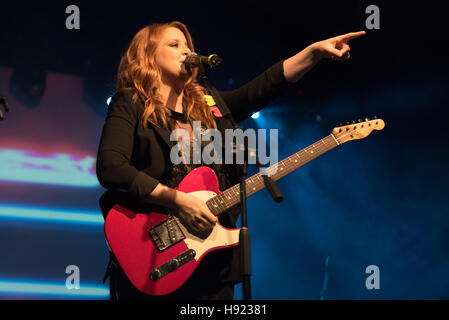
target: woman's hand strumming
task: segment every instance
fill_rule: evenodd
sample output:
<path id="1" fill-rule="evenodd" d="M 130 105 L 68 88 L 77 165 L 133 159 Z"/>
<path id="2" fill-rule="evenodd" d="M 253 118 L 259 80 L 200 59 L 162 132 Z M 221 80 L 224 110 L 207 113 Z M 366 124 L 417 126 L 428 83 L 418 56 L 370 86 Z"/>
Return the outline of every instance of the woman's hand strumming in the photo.
<path id="1" fill-rule="evenodd" d="M 214 227 L 218 220 L 218 218 L 214 215 L 211 212 L 204 201 L 192 195 L 186 193 L 178 192 L 176 203 L 179 217 L 181 218 L 184 223 L 186 223 L 188 228 L 190 227 L 194 232 L 205 232 L 210 230 Z"/>

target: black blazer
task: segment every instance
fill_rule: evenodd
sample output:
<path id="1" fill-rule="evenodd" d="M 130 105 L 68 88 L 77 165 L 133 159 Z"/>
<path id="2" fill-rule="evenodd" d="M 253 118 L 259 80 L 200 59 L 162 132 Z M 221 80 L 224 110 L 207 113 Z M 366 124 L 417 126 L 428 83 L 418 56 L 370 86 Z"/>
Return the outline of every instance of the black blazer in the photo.
<path id="1" fill-rule="evenodd" d="M 169 151 L 173 143 L 169 140 L 170 134 L 168 129 L 154 126 L 149 123 L 146 129 L 139 121 L 144 110 L 143 104 L 139 99 L 133 104 L 131 92 L 121 91 L 114 95 L 109 106 L 105 124 L 102 133 L 98 151 L 96 171 L 99 182 L 105 188 L 111 191 L 129 193 L 130 198 L 142 204 L 145 197 L 152 192 L 162 178 L 166 176 L 169 171 L 170 165 Z M 220 93 L 237 123 L 250 117 L 252 113 L 261 109 L 281 94 L 289 84 L 283 74 L 283 64 L 281 60 L 247 84 L 236 90 Z M 215 117 L 218 129 L 222 132 L 226 129 L 233 128 L 227 118 Z M 102 207 L 103 213 L 108 209 Z"/>
<path id="2" fill-rule="evenodd" d="M 171 172 L 170 149 L 174 143 L 169 140 L 170 134 L 168 129 L 157 127 L 148 122 L 148 127 L 144 128 L 140 121 L 144 108 L 143 103 L 138 99 L 134 104 L 130 91 L 119 91 L 113 97 L 109 107 L 101 138 L 97 156 L 96 172 L 100 184 L 107 190 L 100 199 L 100 206 L 104 217 L 115 202 L 136 212 L 144 212 L 159 211 L 156 205 L 144 204 L 143 199 Z M 253 112 L 260 110 L 283 92 L 291 84 L 285 80 L 283 69 L 283 61 L 280 61 L 239 89 L 219 93 L 229 108 L 236 122 L 249 118 Z M 239 214 L 239 209 L 220 215 L 220 223 L 227 227 L 234 227 Z M 225 173 L 224 167 L 213 167 L 217 174 L 225 177 L 224 182 L 220 186 L 228 187 L 238 182 Z M 218 129 L 224 134 L 224 130 L 232 128 L 230 121 L 222 117 L 215 117 Z M 230 265 L 229 259 L 225 264 Z"/>

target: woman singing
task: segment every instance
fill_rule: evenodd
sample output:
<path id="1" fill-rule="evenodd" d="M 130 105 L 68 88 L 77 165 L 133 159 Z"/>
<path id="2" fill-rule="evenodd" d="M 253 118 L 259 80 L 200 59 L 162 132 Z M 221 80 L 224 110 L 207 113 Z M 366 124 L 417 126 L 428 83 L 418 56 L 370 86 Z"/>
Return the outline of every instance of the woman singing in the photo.
<path id="1" fill-rule="evenodd" d="M 191 170 L 204 164 L 174 164 L 170 159 L 170 151 L 173 144 L 169 139 L 171 131 L 178 128 L 186 129 L 193 138 L 192 121 L 200 121 L 203 127 L 223 131 L 232 128 L 230 121 L 212 112 L 206 100 L 207 90 L 199 85 L 196 79 L 199 70 L 186 68 L 185 61 L 188 54 L 195 51 L 191 36 L 185 24 L 176 21 L 168 23 L 154 24 L 144 27 L 135 35 L 120 62 L 117 78 L 116 92 L 109 106 L 97 156 L 97 175 L 101 185 L 107 189 L 99 203 L 105 216 L 115 203 L 137 212 L 161 212 L 162 208 L 172 209 L 186 226 L 198 232 L 211 229 L 218 221 L 225 227 L 234 228 L 239 214 L 238 208 L 222 214 L 218 218 L 213 215 L 204 201 L 192 195 L 174 189 Z M 236 122 L 244 120 L 282 94 L 287 87 L 297 81 L 322 59 L 326 58 L 344 61 L 350 58 L 349 40 L 362 36 L 366 33 L 362 31 L 347 34 L 311 44 L 294 56 L 275 64 L 241 88 L 220 94 L 230 110 Z M 233 299 L 233 287 L 240 279 L 238 246 L 232 248 L 214 251 L 206 256 L 195 271 L 181 287 L 172 293 L 162 296 L 150 296 L 136 289 L 124 273 L 113 253 L 108 267 L 111 299 Z M 225 190 L 238 182 L 233 165 L 208 165 L 216 172 L 221 190 Z"/>

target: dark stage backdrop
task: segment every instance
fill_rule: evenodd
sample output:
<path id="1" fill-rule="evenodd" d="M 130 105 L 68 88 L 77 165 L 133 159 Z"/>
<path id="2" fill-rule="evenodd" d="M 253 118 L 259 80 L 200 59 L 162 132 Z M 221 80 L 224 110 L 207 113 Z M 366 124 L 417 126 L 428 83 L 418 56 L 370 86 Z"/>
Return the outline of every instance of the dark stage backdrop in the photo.
<path id="1" fill-rule="evenodd" d="M 322 61 L 282 97 L 274 101 L 262 111 L 257 119 L 250 119 L 240 124 L 246 128 L 279 129 L 279 160 L 327 136 L 339 123 L 377 115 L 386 122 L 385 130 L 374 132 L 365 139 L 345 143 L 277 182 L 285 198 L 281 204 L 274 203 L 265 189 L 247 200 L 251 234 L 253 299 L 448 299 L 449 230 L 447 109 L 448 105 L 447 51 L 440 43 L 441 10 L 437 6 L 415 7 L 406 1 L 380 2 L 381 24 L 379 30 L 368 30 L 366 36 L 351 43 L 351 60 L 343 63 Z M 287 58 L 313 42 L 347 32 L 365 30 L 366 7 L 372 3 L 355 0 L 344 5 L 332 3 L 258 5 L 254 3 L 227 6 L 212 13 L 188 4 L 140 5 L 96 4 L 80 1 L 81 30 L 67 30 L 65 9 L 70 3 L 30 5 L 3 4 L 2 12 L 8 12 L 0 28 L 2 39 L 0 55 L 0 94 L 7 98 L 11 110 L 0 124 L 0 299 L 108 299 L 108 285 L 102 282 L 108 258 L 98 200 L 104 190 L 95 178 L 95 158 L 107 107 L 106 99 L 111 96 L 120 55 L 139 28 L 154 21 L 181 20 L 191 29 L 198 53 L 218 52 L 224 59 L 223 65 L 209 73 L 218 89 L 229 90 L 239 87 L 278 60 Z M 71 277 L 79 271 L 80 289 L 67 289 L 76 284 Z M 242 298 L 238 285 L 235 298 Z"/>

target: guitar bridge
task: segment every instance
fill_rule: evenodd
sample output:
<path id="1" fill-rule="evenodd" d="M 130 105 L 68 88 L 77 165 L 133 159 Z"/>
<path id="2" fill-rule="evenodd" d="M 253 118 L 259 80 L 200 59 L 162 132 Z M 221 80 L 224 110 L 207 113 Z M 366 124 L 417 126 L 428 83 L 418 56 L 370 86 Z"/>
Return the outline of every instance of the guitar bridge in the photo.
<path id="1" fill-rule="evenodd" d="M 157 225 L 149 229 L 148 232 L 154 243 L 160 252 L 165 250 L 179 242 L 185 239 L 185 237 L 182 231 L 178 225 L 174 217 L 170 216 L 168 219 Z"/>

